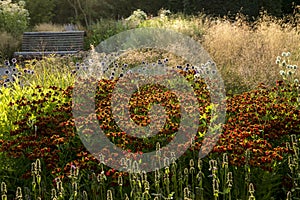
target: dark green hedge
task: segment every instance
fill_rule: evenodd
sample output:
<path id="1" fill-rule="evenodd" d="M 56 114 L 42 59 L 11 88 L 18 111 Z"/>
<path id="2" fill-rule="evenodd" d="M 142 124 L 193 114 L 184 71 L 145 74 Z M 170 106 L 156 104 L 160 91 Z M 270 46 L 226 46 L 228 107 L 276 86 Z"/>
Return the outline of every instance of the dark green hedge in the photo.
<path id="1" fill-rule="evenodd" d="M 159 9 L 163 8 L 171 10 L 173 13 L 180 12 L 187 14 L 196 14 L 203 11 L 207 14 L 217 16 L 221 16 L 230 14 L 234 14 L 240 11 L 244 14 L 251 16 L 257 16 L 262 8 L 268 11 L 268 13 L 276 16 L 280 16 L 294 12 L 293 11 L 293 3 L 300 5 L 300 0 L 230 0 L 232 1 L 224 0 L 155 0 L 150 1 L 138 0 L 51 0 L 47 1 L 33 0 L 24 0 L 27 4 L 26 8 L 28 9 L 31 15 L 31 25 L 43 22 L 64 23 L 70 23 L 80 22 L 84 25 L 90 24 L 101 18 L 110 18 L 115 19 L 126 18 L 135 10 L 140 9 L 151 15 L 156 15 Z"/>

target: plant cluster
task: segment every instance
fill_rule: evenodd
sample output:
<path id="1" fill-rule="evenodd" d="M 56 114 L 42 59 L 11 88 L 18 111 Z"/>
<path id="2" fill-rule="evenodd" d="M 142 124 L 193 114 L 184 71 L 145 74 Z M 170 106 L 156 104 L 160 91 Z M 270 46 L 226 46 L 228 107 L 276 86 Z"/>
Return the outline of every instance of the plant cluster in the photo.
<path id="1" fill-rule="evenodd" d="M 3 32 L 7 32 L 13 35 L 14 36 L 18 36 L 22 34 L 27 28 L 28 24 L 28 19 L 29 15 L 28 11 L 24 8 L 26 2 L 22 1 L 17 2 L 19 3 L 14 3 L 10 0 L 5 0 L 0 2 L 0 31 Z"/>
<path id="2" fill-rule="evenodd" d="M 109 79 L 101 79 L 97 84 L 97 89 L 95 94 L 97 119 L 107 138 L 113 143 L 119 147 L 135 153 L 136 157 L 124 161 L 124 166 L 136 173 L 119 172 L 102 164 L 108 160 L 98 160 L 87 151 L 76 133 L 74 120 L 71 114 L 72 108 L 72 96 L 73 86 L 62 88 L 45 84 L 44 86 L 32 85 L 28 91 L 6 102 L 6 122 L 11 122 L 4 126 L 1 142 L 2 172 L 1 177 L 11 174 L 19 179 L 5 178 L 8 188 L 18 185 L 33 183 L 34 187 L 33 193 L 27 193 L 37 198 L 49 196 L 52 187 L 52 197 L 58 199 L 66 196 L 79 199 L 84 199 L 91 196 L 96 199 L 114 198 L 129 199 L 171 198 L 206 199 L 212 196 L 216 199 L 256 198 L 269 199 L 278 195 L 282 197 L 286 195 L 297 196 L 297 169 L 298 150 L 297 142 L 300 114 L 297 104 L 298 99 L 294 89 L 284 82 L 278 81 L 276 87 L 269 88 L 262 84 L 258 89 L 227 98 L 227 115 L 222 134 L 217 144 L 207 158 L 198 161 L 197 155 L 209 124 L 211 108 L 209 91 L 205 82 L 199 76 L 197 68 L 189 65 L 173 67 L 191 83 L 198 101 L 200 115 L 198 132 L 189 150 L 177 162 L 171 157 L 161 156 L 163 162 L 170 163 L 169 167 L 156 171 L 147 175 L 139 171 L 138 156 L 149 151 L 156 151 L 171 140 L 178 129 L 180 122 L 180 105 L 175 95 L 164 87 L 154 84 L 142 86 L 132 95 L 129 102 L 131 119 L 140 126 L 145 126 L 150 123 L 153 116 L 148 112 L 152 104 L 161 104 L 165 109 L 165 113 L 161 115 L 166 118 L 165 124 L 154 137 L 146 138 L 136 138 L 129 135 L 118 127 L 112 116 L 111 105 L 112 92 L 120 77 L 116 76 Z M 75 64 L 75 71 L 68 71 L 72 76 L 81 70 L 86 70 L 85 65 Z M 36 67 L 34 77 L 43 74 L 43 69 Z M 7 191 L 3 186 L 2 195 L 11 195 L 13 191 Z M 12 90 L 4 87 L 2 95 L 8 95 Z M 11 170 L 21 164 L 25 167 L 13 172 Z M 207 179 L 204 172 L 209 169 L 211 179 Z M 285 174 L 290 174 L 295 184 L 289 185 L 290 178 Z M 36 61 L 36 66 L 47 65 L 42 61 Z M 258 185 L 265 184 L 271 192 L 265 193 L 266 188 Z M 92 130 L 86 129 L 85 135 L 92 134 Z M 290 171 L 286 171 L 285 164 L 288 164 Z M 54 61 L 50 58 L 46 61 L 50 63 Z M 44 166 L 45 170 L 40 170 L 40 165 Z M 295 135 L 289 143 L 291 134 Z M 111 153 L 107 150 L 103 155 Z M 21 195 L 21 187 L 17 194 Z M 234 184 L 236 182 L 244 184 Z"/>
<path id="3" fill-rule="evenodd" d="M 28 25 L 29 15 L 28 11 L 24 8 L 24 1 L 20 1 L 17 3 L 13 2 L 10 0 L 2 0 L 4 1 L 0 1 L 0 34 L 1 38 L 0 45 L 0 62 L 2 62 L 2 58 L 6 58 L 7 56 L 11 56 L 14 50 L 15 51 L 16 50 L 20 43 L 20 37 L 22 33 L 26 30 L 27 30 Z"/>

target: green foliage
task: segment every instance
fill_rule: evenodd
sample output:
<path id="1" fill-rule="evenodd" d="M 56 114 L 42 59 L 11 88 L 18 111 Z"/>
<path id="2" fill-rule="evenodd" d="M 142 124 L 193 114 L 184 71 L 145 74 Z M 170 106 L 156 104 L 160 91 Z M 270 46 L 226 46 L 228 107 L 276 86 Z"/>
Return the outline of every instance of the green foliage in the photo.
<path id="1" fill-rule="evenodd" d="M 26 8 L 29 12 L 30 16 L 30 25 L 33 26 L 38 23 L 51 22 L 54 15 L 55 4 L 55 0 L 39 1 L 41 0 L 25 0 L 26 4 L 25 5 Z"/>
<path id="2" fill-rule="evenodd" d="M 252 1 L 242 0 L 244 1 L 236 0 L 232 1 L 218 0 L 186 0 L 182 1 L 176 0 L 169 0 L 167 8 L 175 12 L 183 12 L 187 14 L 194 14 L 198 12 L 205 11 L 205 13 L 217 16 L 220 15 L 225 16 L 223 15 L 234 14 L 240 12 L 246 15 L 257 17 L 261 9 L 265 10 L 269 13 L 276 16 L 280 16 L 287 12 L 291 13 L 291 9 L 286 9 L 292 7 L 292 3 L 290 0 L 289 2 L 280 0 L 275 1 L 265 0 L 262 1 L 258 0 Z M 284 11 L 282 7 L 285 7 Z"/>
<path id="3" fill-rule="evenodd" d="M 139 9 L 143 10 L 148 14 L 156 15 L 157 11 L 162 8 L 164 3 L 160 1 L 151 1 L 151 2 L 127 0 L 118 0 L 120 1 L 108 0 L 101 1 L 95 0 L 91 0 L 87 1 L 83 0 L 56 0 L 55 4 L 57 9 L 54 10 L 55 15 L 53 18 L 53 23 L 80 23 L 87 27 L 98 21 L 102 19 L 118 19 L 126 18 L 131 15 L 133 11 Z"/>
<path id="4" fill-rule="evenodd" d="M 145 174 L 141 172 L 131 174 L 120 172 L 103 165 L 85 149 L 75 132 L 75 126 L 72 111 L 72 91 L 74 82 L 73 69 L 87 66 L 75 64 L 77 60 L 67 57 L 58 58 L 50 57 L 39 60 L 26 61 L 23 66 L 17 66 L 20 70 L 24 67 L 34 70 L 34 76 L 22 77 L 25 85 L 11 84 L 12 88 L 1 88 L 0 99 L 0 159 L 0 179 L 6 182 L 8 191 L 2 184 L 1 194 L 4 199 L 7 194 L 11 200 L 16 196 L 17 186 L 22 186 L 23 196 L 29 195 L 31 199 L 50 199 L 88 199 L 140 199 L 163 198 L 172 197 L 176 199 L 236 199 L 285 199 L 287 193 L 293 197 L 299 197 L 299 132 L 300 126 L 298 69 L 291 58 L 298 57 L 285 52 L 277 60 L 277 71 L 281 70 L 283 81 L 277 81 L 275 88 L 261 84 L 258 88 L 227 98 L 227 115 L 220 140 L 209 155 L 201 160 L 197 157 L 209 120 L 209 95 L 205 85 L 201 79 L 192 84 L 198 99 L 202 104 L 199 108 L 202 122 L 199 126 L 199 133 L 191 146 L 181 158 L 175 161 L 172 157 L 164 157 L 165 161 L 171 163 L 170 167 Z M 132 118 L 136 124 L 148 124 L 147 106 L 153 102 L 164 103 L 168 117 L 166 124 L 155 137 L 143 139 L 131 137 L 118 128 L 112 117 L 111 104 L 111 95 L 117 80 L 100 80 L 95 94 L 97 118 L 107 137 L 114 143 L 120 147 L 141 153 L 158 148 L 155 138 L 163 145 L 172 139 L 174 133 L 179 125 L 179 106 L 175 96 L 164 88 L 153 85 L 142 87 L 132 97 L 130 101 Z M 192 18 L 182 18 L 178 19 L 166 15 L 168 10 L 161 10 L 161 16 L 145 21 L 145 15 L 141 10 L 133 14 L 135 21 L 140 21 L 138 27 L 156 27 L 173 28 L 194 36 L 200 33 L 202 19 L 198 21 Z M 96 45 L 101 41 L 128 28 L 124 21 L 103 20 L 98 21 L 88 32 L 89 43 Z M 194 70 L 179 71 L 190 81 L 194 81 Z M 236 82 L 234 88 L 242 87 L 237 81 L 239 77 L 228 73 L 227 75 Z M 136 55 L 129 53 L 127 58 L 134 60 Z M 255 55 L 265 57 L 254 50 Z M 77 108 L 84 111 L 84 105 Z M 245 38 L 245 32 L 241 31 L 243 38 Z M 132 164 L 129 159 L 127 168 Z M 87 92 L 82 89 L 82 96 Z M 245 51 L 241 55 L 248 55 Z M 123 100 L 121 94 L 118 99 Z M 87 134 L 91 130 L 85 129 Z M 23 189 L 29 187 L 30 191 Z"/>
<path id="5" fill-rule="evenodd" d="M 99 20 L 88 28 L 87 32 L 87 36 L 85 39 L 85 49 L 89 49 L 91 44 L 92 45 L 97 46 L 100 42 L 105 40 L 112 36 L 121 32 L 127 30 L 127 26 L 122 23 L 122 21 L 117 21 L 109 19 L 101 19 Z"/>
<path id="6" fill-rule="evenodd" d="M 28 19 L 29 15 L 28 11 L 24 8 L 25 4 L 24 0 L 17 3 L 14 3 L 10 0 L 3 0 L 5 1 L 0 1 L 0 31 L 2 32 L 6 32 L 13 35 L 14 37 L 18 37 L 19 36 L 27 29 L 28 23 Z"/>
<path id="7" fill-rule="evenodd" d="M 86 27 L 96 22 L 101 18 L 116 19 L 126 18 L 131 15 L 133 11 L 140 9 L 146 12 L 150 16 L 156 16 L 158 11 L 163 8 L 171 11 L 175 13 L 182 12 L 186 14 L 197 14 L 200 12 L 204 12 L 207 14 L 217 16 L 234 15 L 239 12 L 251 16 L 258 17 L 260 10 L 265 10 L 272 15 L 279 16 L 286 14 L 290 14 L 293 12 L 292 5 L 293 0 L 284 1 L 280 0 L 274 1 L 269 0 L 241 1 L 236 0 L 232 1 L 216 0 L 183 0 L 185 1 L 175 0 L 162 1 L 158 0 L 153 1 L 129 0 L 118 0 L 120 1 L 108 0 L 101 1 L 95 0 L 52 0 L 48 1 L 32 0 L 25 0 L 26 4 L 26 7 L 29 11 L 31 19 L 30 22 L 32 27 L 38 23 L 50 22 L 62 24 L 69 23 L 78 23 L 82 24 Z"/>

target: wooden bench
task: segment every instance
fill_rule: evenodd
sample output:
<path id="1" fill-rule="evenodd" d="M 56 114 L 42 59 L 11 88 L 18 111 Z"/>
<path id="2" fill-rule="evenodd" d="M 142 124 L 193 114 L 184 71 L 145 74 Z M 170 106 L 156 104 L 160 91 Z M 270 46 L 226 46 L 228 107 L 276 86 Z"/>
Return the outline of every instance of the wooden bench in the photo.
<path id="1" fill-rule="evenodd" d="M 84 41 L 85 31 L 63 31 L 61 32 L 24 32 L 22 42 L 22 52 L 14 52 L 14 56 L 18 57 L 22 56 L 23 57 L 37 57 L 50 55 L 55 54 L 53 55 L 58 55 L 75 54 L 83 50 L 84 46 Z"/>

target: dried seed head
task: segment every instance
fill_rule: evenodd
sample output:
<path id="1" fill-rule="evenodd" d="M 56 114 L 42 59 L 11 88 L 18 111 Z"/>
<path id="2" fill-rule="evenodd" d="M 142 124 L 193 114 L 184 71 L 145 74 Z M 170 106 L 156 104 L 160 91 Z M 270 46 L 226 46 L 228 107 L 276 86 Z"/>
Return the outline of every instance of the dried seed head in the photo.
<path id="1" fill-rule="evenodd" d="M 55 189 L 53 188 L 51 191 L 51 199 L 57 198 L 57 194 Z"/>
<path id="2" fill-rule="evenodd" d="M 78 186 L 77 183 L 78 182 L 74 182 L 73 181 L 72 186 L 73 191 L 77 191 Z"/>
<path id="3" fill-rule="evenodd" d="M 249 192 L 250 194 L 254 194 L 255 190 L 253 184 L 251 182 L 249 185 Z"/>
<path id="4" fill-rule="evenodd" d="M 169 158 L 167 157 L 165 157 L 164 160 L 164 166 L 169 166 L 170 164 Z"/>
<path id="5" fill-rule="evenodd" d="M 31 164 L 31 173 L 33 177 L 36 173 L 37 172 L 36 163 L 35 162 Z"/>
<path id="6" fill-rule="evenodd" d="M 216 170 L 217 168 L 217 161 L 215 160 L 210 160 L 209 163 L 210 169 L 209 167 L 210 172 L 212 170 Z"/>
<path id="7" fill-rule="evenodd" d="M 40 159 L 37 159 L 36 162 L 36 168 L 37 172 L 41 172 L 41 164 Z"/>
<path id="8" fill-rule="evenodd" d="M 213 188 L 214 194 L 218 194 L 219 192 L 219 184 L 217 179 L 213 179 Z"/>
<path id="9" fill-rule="evenodd" d="M 228 187 L 232 187 L 233 179 L 232 172 L 228 172 L 227 175 L 227 181 Z"/>
<path id="10" fill-rule="evenodd" d="M 292 145 L 297 145 L 297 138 L 295 134 L 293 134 L 289 137 L 291 138 Z"/>
<path id="11" fill-rule="evenodd" d="M 113 200 L 112 191 L 111 190 L 107 190 L 107 200 Z"/>
<path id="12" fill-rule="evenodd" d="M 160 143 L 158 141 L 156 144 L 156 151 L 160 150 Z"/>
<path id="13" fill-rule="evenodd" d="M 150 190 L 150 185 L 148 181 L 145 181 L 144 186 L 145 190 Z"/>
<path id="14" fill-rule="evenodd" d="M 132 169 L 133 173 L 139 173 L 140 171 L 138 162 L 136 160 L 134 161 L 133 162 Z"/>
<path id="15" fill-rule="evenodd" d="M 189 198 L 190 192 L 188 187 L 185 187 L 184 190 L 184 198 Z"/>
<path id="16" fill-rule="evenodd" d="M 105 164 L 104 160 L 105 158 L 105 157 L 101 152 L 99 155 L 99 159 L 100 163 Z"/>
<path id="17" fill-rule="evenodd" d="M 6 194 L 7 192 L 7 187 L 5 182 L 2 182 L 1 185 L 1 192 L 2 194 Z"/>
<path id="18" fill-rule="evenodd" d="M 169 167 L 165 167 L 165 173 L 167 176 L 170 172 L 170 171 Z"/>
<path id="19" fill-rule="evenodd" d="M 199 157 L 198 162 L 198 168 L 200 172 L 202 170 L 202 166 L 203 162 Z"/>
<path id="20" fill-rule="evenodd" d="M 125 196 L 125 200 L 129 200 L 129 198 L 126 192 Z M 154 197 L 154 199 L 155 199 L 155 198 Z"/>
<path id="21" fill-rule="evenodd" d="M 286 200 L 292 200 L 292 195 L 291 191 L 289 191 L 287 192 L 287 196 Z"/>
<path id="22" fill-rule="evenodd" d="M 123 185 L 123 177 L 122 176 L 118 176 L 118 185 L 121 186 Z"/>
<path id="23" fill-rule="evenodd" d="M 17 199 L 22 199 L 22 191 L 21 187 L 17 187 L 16 196 Z"/>
<path id="24" fill-rule="evenodd" d="M 160 172 L 158 168 L 156 168 L 155 171 L 155 181 L 159 181 L 160 177 Z"/>
<path id="25" fill-rule="evenodd" d="M 189 174 L 189 169 L 187 168 L 184 169 L 184 174 L 187 175 Z"/>
<path id="26" fill-rule="evenodd" d="M 223 160 L 222 165 L 223 169 L 225 166 L 227 169 L 228 165 L 228 157 L 227 153 L 224 153 L 223 156 Z"/>
<path id="27" fill-rule="evenodd" d="M 84 189 L 82 196 L 83 196 L 83 200 L 88 200 L 88 196 L 86 191 Z"/>
<path id="28" fill-rule="evenodd" d="M 189 163 L 190 167 L 194 167 L 194 160 L 192 159 L 191 158 Z"/>

